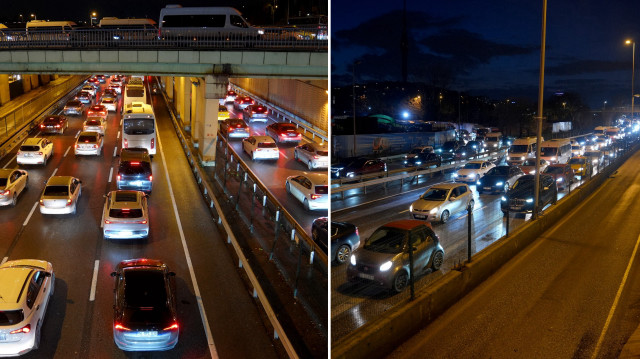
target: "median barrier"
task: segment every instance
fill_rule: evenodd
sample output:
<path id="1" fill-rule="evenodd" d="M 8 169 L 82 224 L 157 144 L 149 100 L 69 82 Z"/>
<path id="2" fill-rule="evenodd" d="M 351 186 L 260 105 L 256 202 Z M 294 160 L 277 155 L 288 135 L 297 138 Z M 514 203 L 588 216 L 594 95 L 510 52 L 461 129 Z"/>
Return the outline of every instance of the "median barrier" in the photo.
<path id="1" fill-rule="evenodd" d="M 364 325 L 346 336 L 334 341 L 331 357 L 337 359 L 381 358 L 390 353 L 409 338 L 417 333 L 459 300 L 487 279 L 522 250 L 537 239 L 589 196 L 640 147 L 636 145 L 632 150 L 626 153 L 585 183 L 546 210 L 538 219 L 529 221 L 476 255 L 459 270 L 452 270 L 430 286 L 416 294 L 416 299 L 390 309 L 387 315 Z"/>

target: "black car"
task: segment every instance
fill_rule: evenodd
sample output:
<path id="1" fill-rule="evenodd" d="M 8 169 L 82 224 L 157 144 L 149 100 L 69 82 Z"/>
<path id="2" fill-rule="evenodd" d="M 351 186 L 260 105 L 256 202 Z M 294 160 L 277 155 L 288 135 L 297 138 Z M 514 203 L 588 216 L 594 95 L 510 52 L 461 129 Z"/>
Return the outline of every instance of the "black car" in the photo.
<path id="1" fill-rule="evenodd" d="M 507 193 L 502 197 L 501 204 L 501 210 L 505 215 L 508 211 L 518 213 L 532 213 L 535 193 L 535 175 L 524 175 L 517 180 L 511 187 Z M 556 203 L 558 190 L 557 189 L 556 182 L 552 176 L 544 174 L 540 174 L 539 205 L 540 210 L 547 205 Z"/>
<path id="2" fill-rule="evenodd" d="M 434 153 L 430 153 L 420 152 L 421 153 L 409 154 L 404 161 L 404 167 L 417 167 L 419 168 L 424 167 L 429 167 L 433 166 L 440 167 L 442 162 L 442 160 L 440 156 Z"/>
<path id="3" fill-rule="evenodd" d="M 331 254 L 330 261 L 338 264 L 342 264 L 348 261 L 351 253 L 360 246 L 360 238 L 358 229 L 355 225 L 345 222 L 335 222 L 331 221 Z M 328 219 L 324 216 L 313 221 L 312 228 L 312 238 L 321 248 L 326 254 L 327 248 L 328 228 Z"/>
<path id="4" fill-rule="evenodd" d="M 332 178 L 341 178 L 343 177 L 350 178 L 371 173 L 382 172 L 387 172 L 387 166 L 385 162 L 379 159 L 356 158 L 345 164 L 331 165 L 331 174 Z"/>
<path id="5" fill-rule="evenodd" d="M 42 133 L 56 133 L 63 134 L 65 129 L 68 128 L 68 121 L 64 115 L 52 115 L 50 116 L 46 116 L 43 120 L 39 127 Z"/>
<path id="6" fill-rule="evenodd" d="M 115 294 L 113 331 L 115 344 L 121 349 L 127 351 L 153 351 L 168 350 L 174 348 L 178 341 L 179 333 L 179 324 L 177 318 L 175 283 L 175 273 L 169 271 L 168 266 L 161 261 L 150 259 L 133 259 L 120 262 L 111 276 L 115 278 Z"/>
<path id="7" fill-rule="evenodd" d="M 491 169 L 481 178 L 476 182 L 476 189 L 479 195 L 485 192 L 490 192 L 507 193 L 510 186 L 512 184 L 519 178 L 524 175 L 524 172 L 517 166 L 502 165 L 504 166 L 497 166 Z"/>
<path id="8" fill-rule="evenodd" d="M 455 152 L 464 145 L 464 141 L 455 140 L 451 141 L 446 141 L 441 147 L 436 150 L 437 153 L 441 155 L 442 160 L 449 161 L 455 159 Z"/>
<path id="9" fill-rule="evenodd" d="M 117 176 L 117 188 L 121 190 L 139 190 L 147 193 L 151 193 L 153 180 L 151 164 L 151 160 L 147 150 L 143 148 L 126 148 L 121 150 L 120 159 Z"/>

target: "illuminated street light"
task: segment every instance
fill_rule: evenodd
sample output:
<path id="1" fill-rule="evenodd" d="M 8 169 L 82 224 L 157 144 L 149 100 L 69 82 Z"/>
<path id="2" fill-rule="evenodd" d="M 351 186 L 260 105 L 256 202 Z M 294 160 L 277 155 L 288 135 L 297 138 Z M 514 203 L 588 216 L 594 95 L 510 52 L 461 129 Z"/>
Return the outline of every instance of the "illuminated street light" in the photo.
<path id="1" fill-rule="evenodd" d="M 90 16 L 90 20 L 89 25 L 92 26 L 94 25 L 94 21 L 98 20 L 97 19 L 97 12 L 93 11 L 94 12 L 91 12 Z"/>
<path id="2" fill-rule="evenodd" d="M 37 19 L 36 15 L 32 13 L 31 15 L 30 13 L 30 17 L 34 19 L 32 20 L 37 20 Z"/>
<path id="3" fill-rule="evenodd" d="M 403 117 L 403 118 L 407 119 L 409 117 L 409 113 L 407 111 L 403 111 L 402 115 Z"/>
<path id="4" fill-rule="evenodd" d="M 635 41 L 631 40 L 626 40 L 625 43 L 626 45 L 632 44 L 632 72 L 631 91 L 632 95 L 631 112 L 631 119 L 633 122 L 634 116 L 634 87 L 635 67 Z"/>

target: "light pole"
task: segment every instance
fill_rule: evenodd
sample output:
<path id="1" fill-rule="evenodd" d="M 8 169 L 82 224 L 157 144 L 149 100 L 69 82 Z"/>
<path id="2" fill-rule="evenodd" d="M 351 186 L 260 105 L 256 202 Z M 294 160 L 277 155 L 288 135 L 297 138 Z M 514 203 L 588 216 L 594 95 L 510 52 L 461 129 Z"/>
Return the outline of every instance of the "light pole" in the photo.
<path id="1" fill-rule="evenodd" d="M 632 44 L 632 71 L 631 92 L 632 96 L 631 109 L 631 121 L 633 121 L 634 117 L 634 87 L 635 67 L 635 41 L 631 40 L 626 40 L 625 44 Z"/>
<path id="2" fill-rule="evenodd" d="M 94 10 L 90 15 L 90 19 L 89 26 L 93 26 L 94 20 L 97 20 L 97 14 Z"/>
<path id="3" fill-rule="evenodd" d="M 32 20 L 37 20 L 37 16 L 36 15 L 32 13 L 31 15 L 30 13 L 30 17 L 34 19 Z"/>
<path id="4" fill-rule="evenodd" d="M 543 98 L 544 80 L 545 58 L 546 36 L 546 24 L 547 0 L 543 0 L 542 28 L 541 33 L 541 45 L 540 68 L 539 84 L 538 103 L 538 126 L 536 148 L 535 182 L 534 197 L 534 202 L 532 214 L 532 219 L 537 219 L 538 215 L 540 176 L 540 154 L 541 138 L 543 115 Z"/>
<path id="5" fill-rule="evenodd" d="M 355 81 L 356 77 L 355 73 L 356 65 L 361 64 L 361 60 L 357 60 L 353 62 L 352 71 L 352 88 L 353 110 L 353 155 L 355 158 L 356 154 L 356 147 L 357 149 L 356 142 L 356 104 L 355 85 Z"/>

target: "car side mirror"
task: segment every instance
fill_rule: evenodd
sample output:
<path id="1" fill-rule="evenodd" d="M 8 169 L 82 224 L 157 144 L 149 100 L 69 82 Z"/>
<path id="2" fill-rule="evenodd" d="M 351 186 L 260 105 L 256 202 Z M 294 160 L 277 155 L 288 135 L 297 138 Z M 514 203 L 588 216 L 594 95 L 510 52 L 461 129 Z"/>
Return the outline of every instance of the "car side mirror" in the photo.
<path id="1" fill-rule="evenodd" d="M 111 272 L 110 275 L 112 277 L 116 277 L 117 276 L 117 272 L 113 271 L 115 272 Z"/>

